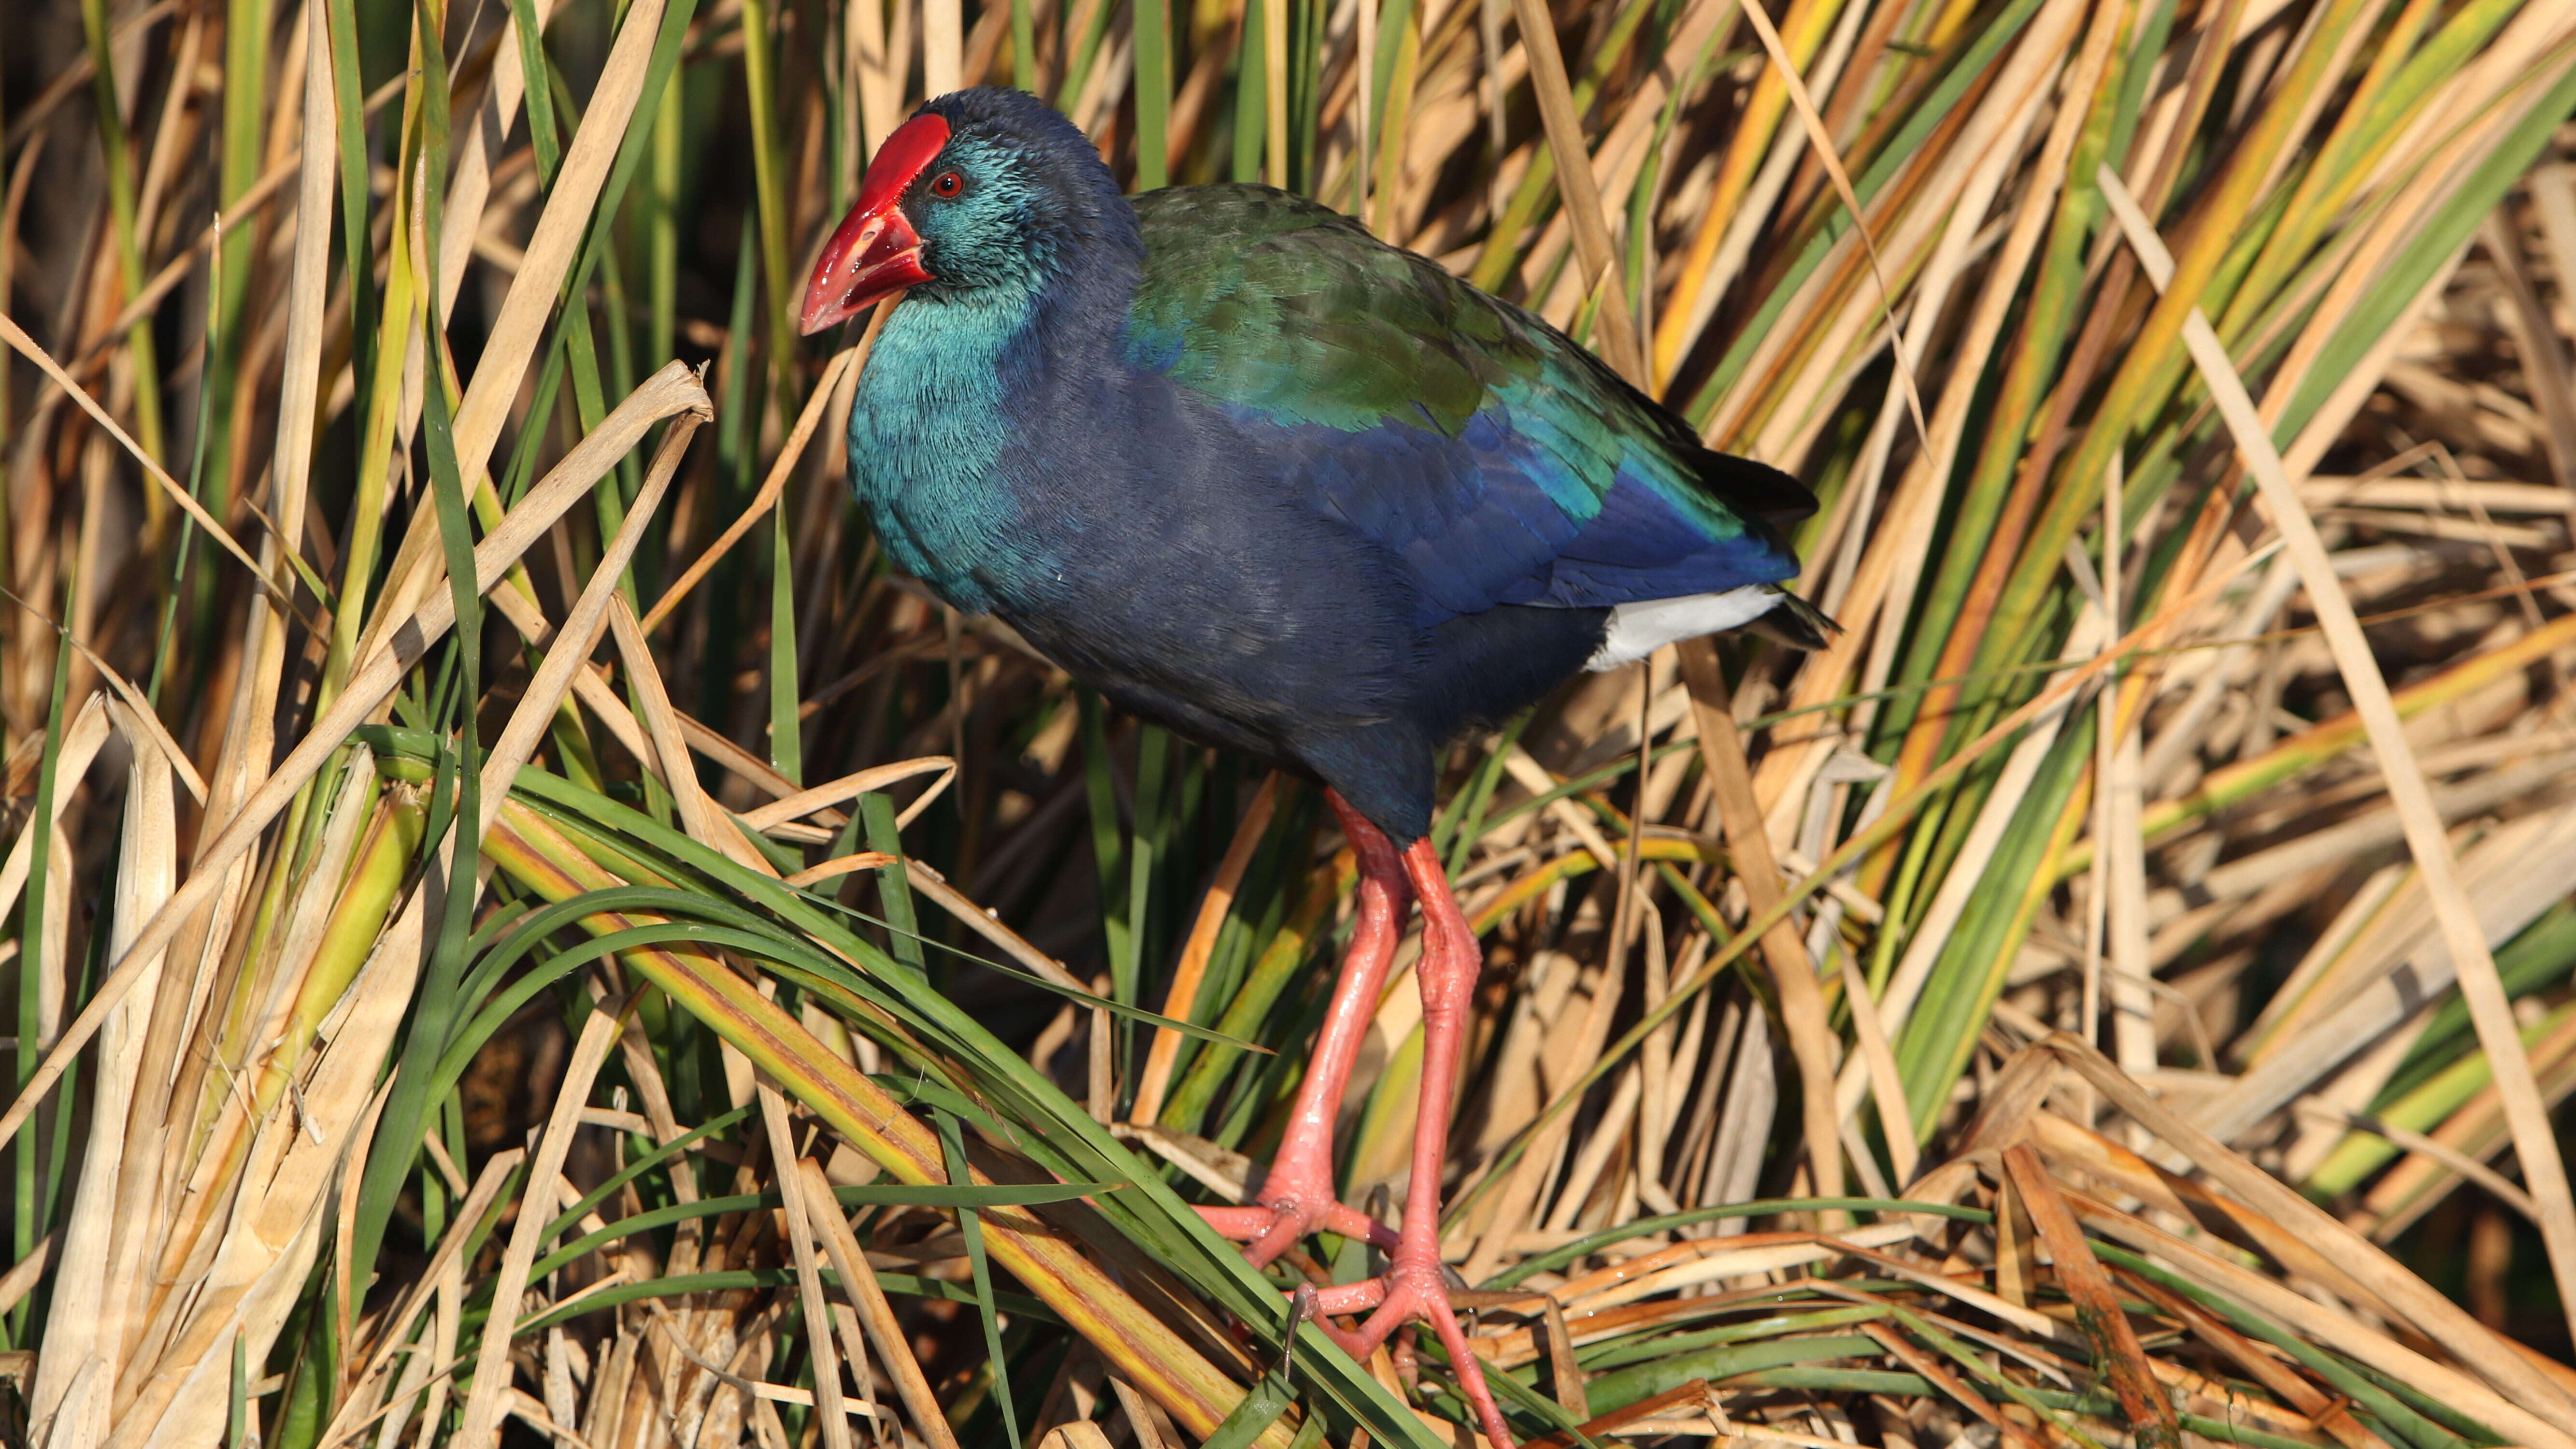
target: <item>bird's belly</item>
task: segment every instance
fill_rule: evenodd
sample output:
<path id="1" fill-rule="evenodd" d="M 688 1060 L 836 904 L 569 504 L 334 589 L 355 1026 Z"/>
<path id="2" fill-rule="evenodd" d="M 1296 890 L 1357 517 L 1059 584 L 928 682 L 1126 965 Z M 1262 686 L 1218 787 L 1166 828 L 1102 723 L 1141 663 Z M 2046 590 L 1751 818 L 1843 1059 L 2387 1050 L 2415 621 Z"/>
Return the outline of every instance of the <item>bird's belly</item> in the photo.
<path id="1" fill-rule="evenodd" d="M 961 610 L 993 613 L 1012 623 L 1039 652 L 1123 705 L 1204 740 L 1277 760 L 1297 735 L 1370 725 L 1400 712 L 1424 664 L 1427 642 L 1402 571 L 1340 520 L 1313 508 L 1275 473 L 1277 462 L 1217 418 L 1175 413 L 1130 418 L 1048 408 L 1007 428 L 951 399 L 911 390 L 877 397 L 863 381 L 851 426 L 853 481 L 891 560 Z"/>
<path id="2" fill-rule="evenodd" d="M 1275 766 L 1293 766 L 1293 759 L 1283 742 L 1291 717 L 1280 701 L 1213 673 L 1178 677 L 1168 666 L 1172 655 L 1149 640 L 1070 625 L 1060 619 L 1006 609 L 1000 613 L 1041 654 L 1127 712 L 1165 726 L 1198 742 L 1234 750 Z"/>
<path id="3" fill-rule="evenodd" d="M 1379 718 L 1414 658 L 1416 633 L 1402 604 L 1382 597 L 1340 557 L 1236 494 L 1214 499 L 1140 498 L 1131 492 L 1118 508 L 1086 508 L 1070 501 L 1028 510 L 1060 563 L 998 610 L 1068 672 L 1135 709 L 1208 741 L 1276 756 L 1275 742 L 1302 727 Z"/>

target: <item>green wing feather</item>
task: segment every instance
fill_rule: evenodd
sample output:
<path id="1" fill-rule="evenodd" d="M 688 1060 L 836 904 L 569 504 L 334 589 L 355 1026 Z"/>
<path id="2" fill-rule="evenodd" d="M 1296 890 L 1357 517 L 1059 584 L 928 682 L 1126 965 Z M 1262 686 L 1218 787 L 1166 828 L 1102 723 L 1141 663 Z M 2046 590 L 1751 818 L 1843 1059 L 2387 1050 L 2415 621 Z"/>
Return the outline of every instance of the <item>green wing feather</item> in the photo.
<path id="1" fill-rule="evenodd" d="M 1287 419 L 1361 431 L 1418 408 L 1443 432 L 1455 436 L 1499 384 L 1536 379 L 1542 368 L 1541 342 L 1520 317 L 1420 256 L 1378 243 L 1351 219 L 1299 197 L 1259 186 L 1217 185 L 1159 190 L 1136 200 L 1148 260 L 1130 323 L 1131 349 L 1177 355 L 1174 378 L 1211 396 Z"/>
<path id="2" fill-rule="evenodd" d="M 1779 581 L 1798 568 L 1775 529 L 1813 512 L 1813 497 L 1785 473 L 1708 451 L 1683 423 L 1536 316 L 1485 294 L 1426 259 L 1379 242 L 1346 216 L 1271 188 L 1219 184 L 1157 191 L 1135 199 L 1147 259 L 1125 337 L 1127 361 L 1211 399 L 1251 428 L 1273 428 L 1282 447 L 1313 460 L 1309 482 L 1334 507 L 1433 574 L 1431 592 L 1457 611 L 1508 601 L 1593 606 Z"/>

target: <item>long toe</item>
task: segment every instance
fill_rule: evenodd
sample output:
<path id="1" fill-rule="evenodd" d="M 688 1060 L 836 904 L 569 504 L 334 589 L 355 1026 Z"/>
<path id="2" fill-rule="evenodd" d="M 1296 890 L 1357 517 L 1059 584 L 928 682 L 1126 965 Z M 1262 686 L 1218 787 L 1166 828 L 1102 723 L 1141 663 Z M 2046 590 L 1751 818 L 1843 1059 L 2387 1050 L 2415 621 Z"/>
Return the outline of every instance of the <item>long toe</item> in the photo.
<path id="1" fill-rule="evenodd" d="M 1199 1214 L 1222 1236 L 1245 1245 L 1246 1260 L 1262 1268 L 1304 1238 L 1321 1230 L 1352 1238 L 1364 1238 L 1381 1251 L 1393 1251 L 1399 1240 L 1397 1232 L 1376 1220 L 1327 1197 L 1319 1201 L 1298 1199 L 1244 1206 L 1199 1206 Z"/>
<path id="2" fill-rule="evenodd" d="M 1437 1285 L 1427 1295 L 1428 1315 L 1450 1359 L 1461 1389 L 1485 1436 L 1494 1449 L 1515 1449 L 1513 1439 L 1487 1383 L 1480 1359 L 1474 1354 L 1448 1300 L 1446 1287 Z"/>
<path id="3" fill-rule="evenodd" d="M 1368 1238 L 1368 1245 L 1385 1253 L 1395 1253 L 1397 1231 L 1354 1207 L 1344 1207 L 1327 1191 L 1285 1191 L 1279 1195 L 1264 1193 L 1261 1202 L 1244 1207 L 1200 1207 L 1197 1214 L 1222 1237 L 1244 1245 L 1244 1257 L 1257 1269 L 1267 1269 L 1271 1261 L 1316 1232 L 1340 1232 L 1343 1238 Z"/>

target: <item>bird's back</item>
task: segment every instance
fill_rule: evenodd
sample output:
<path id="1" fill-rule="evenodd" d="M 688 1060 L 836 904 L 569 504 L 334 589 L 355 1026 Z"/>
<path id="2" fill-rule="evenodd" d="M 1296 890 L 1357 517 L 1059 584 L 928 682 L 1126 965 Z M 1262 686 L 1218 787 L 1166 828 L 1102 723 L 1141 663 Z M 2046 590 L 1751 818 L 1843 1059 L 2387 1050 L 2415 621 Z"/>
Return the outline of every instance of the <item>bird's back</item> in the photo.
<path id="1" fill-rule="evenodd" d="M 1135 199 L 1146 261 L 1127 329 L 1127 360 L 1213 402 L 1286 456 L 1311 500 L 1401 556 L 1416 575 L 1426 624 L 1508 603 L 1590 609 L 1774 583 L 1798 572 L 1780 530 L 1813 512 L 1814 498 L 1786 473 L 1706 449 L 1688 427 L 1541 319 L 1480 291 L 1424 258 L 1383 244 L 1339 212 L 1267 187 L 1214 185 L 1165 189 Z"/>

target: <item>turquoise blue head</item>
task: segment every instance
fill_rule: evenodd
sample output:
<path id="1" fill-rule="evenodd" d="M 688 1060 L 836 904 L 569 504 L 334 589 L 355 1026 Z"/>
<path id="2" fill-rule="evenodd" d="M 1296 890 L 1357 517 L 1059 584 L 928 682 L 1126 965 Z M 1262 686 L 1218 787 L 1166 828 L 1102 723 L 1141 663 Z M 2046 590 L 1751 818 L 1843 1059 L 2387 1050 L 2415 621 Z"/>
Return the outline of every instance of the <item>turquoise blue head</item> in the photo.
<path id="1" fill-rule="evenodd" d="M 800 329 L 808 335 L 848 320 L 883 298 L 908 289 L 933 297 L 1003 291 L 1027 294 L 1044 288 L 1074 262 L 1082 242 L 1101 235 L 1112 208 L 1124 208 L 1113 178 L 1086 137 L 1061 114 L 1027 93 L 983 86 L 934 98 L 888 137 L 868 167 L 857 202 L 823 249 L 807 289 Z"/>

